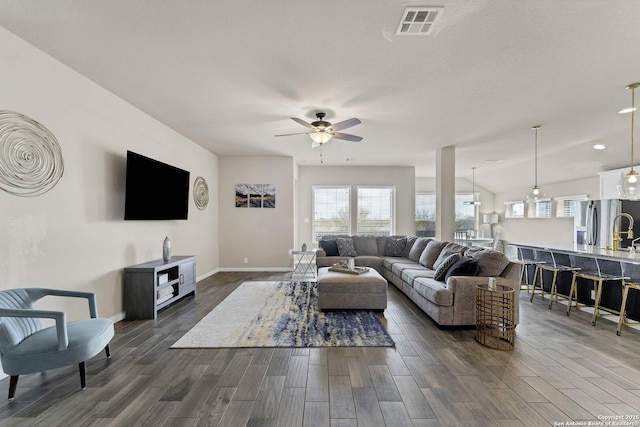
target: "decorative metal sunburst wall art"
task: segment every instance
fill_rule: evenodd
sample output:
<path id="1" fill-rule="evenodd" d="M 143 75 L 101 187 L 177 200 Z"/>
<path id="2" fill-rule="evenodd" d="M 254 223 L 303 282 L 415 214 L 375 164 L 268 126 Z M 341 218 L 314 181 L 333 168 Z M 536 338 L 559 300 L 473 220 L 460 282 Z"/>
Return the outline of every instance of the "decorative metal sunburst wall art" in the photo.
<path id="1" fill-rule="evenodd" d="M 209 200 L 209 193 L 208 186 L 205 179 L 201 177 L 196 177 L 193 188 L 193 194 L 194 200 L 196 207 L 200 210 L 205 210 L 208 204 Z"/>
<path id="2" fill-rule="evenodd" d="M 61 147 L 53 134 L 45 127 L 36 121 L 22 114 L 10 111 L 0 110 L 0 189 L 17 196 L 28 197 L 41 195 L 49 191 L 58 183 L 64 172 L 64 165 Z"/>

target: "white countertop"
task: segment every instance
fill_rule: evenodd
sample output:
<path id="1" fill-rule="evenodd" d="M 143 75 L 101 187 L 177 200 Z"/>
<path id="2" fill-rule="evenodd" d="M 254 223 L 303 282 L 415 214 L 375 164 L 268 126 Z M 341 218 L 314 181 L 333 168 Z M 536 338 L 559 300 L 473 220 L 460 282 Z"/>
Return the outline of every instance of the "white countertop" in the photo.
<path id="1" fill-rule="evenodd" d="M 588 245 L 581 245 L 562 243 L 536 243 L 532 244 L 526 243 L 515 243 L 507 242 L 508 245 L 527 247 L 537 249 L 549 250 L 578 255 L 592 255 L 599 258 L 630 262 L 636 264 L 640 264 L 640 252 L 630 252 L 626 249 L 615 251 Z"/>

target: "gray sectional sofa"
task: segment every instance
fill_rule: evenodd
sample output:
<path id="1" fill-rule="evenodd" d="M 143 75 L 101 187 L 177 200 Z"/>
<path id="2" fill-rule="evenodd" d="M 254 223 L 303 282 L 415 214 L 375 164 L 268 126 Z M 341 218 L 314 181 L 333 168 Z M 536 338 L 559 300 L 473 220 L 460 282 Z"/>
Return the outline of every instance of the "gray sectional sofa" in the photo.
<path id="1" fill-rule="evenodd" d="M 429 238 L 418 238 L 411 236 L 326 236 L 320 241 L 316 259 L 318 268 L 331 266 L 339 261 L 353 257 L 356 266 L 366 266 L 374 269 L 398 288 L 438 324 L 444 326 L 475 325 L 475 305 L 476 285 L 488 283 L 489 277 L 494 277 L 497 284 L 512 287 L 515 292 L 515 323 L 519 323 L 519 265 L 509 261 L 503 253 L 487 248 L 461 246 L 452 242 L 439 241 Z"/>

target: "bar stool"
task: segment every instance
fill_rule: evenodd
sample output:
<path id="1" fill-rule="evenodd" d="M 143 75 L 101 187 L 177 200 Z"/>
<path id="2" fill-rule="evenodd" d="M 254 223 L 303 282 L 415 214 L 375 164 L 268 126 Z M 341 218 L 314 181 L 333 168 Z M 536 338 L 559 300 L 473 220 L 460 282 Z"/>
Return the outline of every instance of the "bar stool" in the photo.
<path id="1" fill-rule="evenodd" d="M 536 251 L 536 258 L 546 262 L 535 265 L 537 270 L 539 268 L 540 287 L 544 299 L 544 271 L 549 271 L 553 273 L 550 290 L 549 303 L 549 309 L 551 309 L 554 301 L 558 302 L 560 298 L 569 299 L 569 295 L 559 294 L 557 291 L 557 278 L 560 273 L 578 271 L 582 268 L 576 266 L 572 266 L 569 256 L 564 254 L 555 254 L 551 251 Z M 534 282 L 533 290 L 530 297 L 530 301 L 532 302 L 535 294 L 536 287 Z M 562 263 L 558 262 L 559 258 Z"/>
<path id="2" fill-rule="evenodd" d="M 535 290 L 535 285 L 538 274 L 538 270 L 536 266 L 545 262 L 545 261 L 536 259 L 536 251 L 529 248 L 517 247 L 517 255 L 518 259 L 514 262 L 520 263 L 520 290 L 527 289 L 528 291 L 533 287 Z M 532 283 L 529 283 L 529 267 L 534 267 L 534 273 Z"/>
<path id="3" fill-rule="evenodd" d="M 569 317 L 574 296 L 577 309 L 578 308 L 577 291 L 578 277 L 593 281 L 593 288 L 595 292 L 594 305 L 594 310 L 591 324 L 595 326 L 597 318 L 604 315 L 600 315 L 600 302 L 602 294 L 603 282 L 624 281 L 630 279 L 622 274 L 622 262 L 610 262 L 618 265 L 620 269 L 620 274 L 614 273 L 615 274 L 602 273 L 600 264 L 597 258 L 591 258 L 595 264 L 595 269 L 591 270 L 584 268 L 580 270 L 573 271 L 573 275 L 566 314 Z M 605 307 L 605 310 L 613 314 L 619 314 L 619 312 Z"/>
<path id="4" fill-rule="evenodd" d="M 621 335 L 622 327 L 623 325 L 640 324 L 640 322 L 629 322 L 626 316 L 626 305 L 629 289 L 634 289 L 640 291 L 640 283 L 636 283 L 625 281 L 623 281 L 622 288 L 622 299 L 618 324 L 617 329 L 617 335 L 619 336 Z"/>
<path id="5" fill-rule="evenodd" d="M 640 265 L 628 263 L 622 263 L 622 271 L 624 275 L 631 277 L 631 280 L 625 280 L 622 284 L 622 296 L 619 319 L 616 333 L 619 337 L 621 334 L 623 324 L 624 325 L 640 324 L 640 322 L 629 322 L 626 315 L 626 308 L 629 289 L 640 290 Z"/>

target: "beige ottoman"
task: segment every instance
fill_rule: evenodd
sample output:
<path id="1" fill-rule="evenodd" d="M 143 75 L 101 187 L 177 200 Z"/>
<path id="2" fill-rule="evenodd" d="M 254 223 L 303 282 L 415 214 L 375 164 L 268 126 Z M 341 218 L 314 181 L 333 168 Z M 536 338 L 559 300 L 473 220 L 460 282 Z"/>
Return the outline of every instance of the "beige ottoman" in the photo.
<path id="1" fill-rule="evenodd" d="M 340 310 L 363 309 L 381 311 L 387 308 L 387 281 L 375 270 L 371 268 L 366 272 L 359 275 L 330 271 L 328 267 L 323 267 L 318 270 L 318 307 L 323 310 Z"/>

